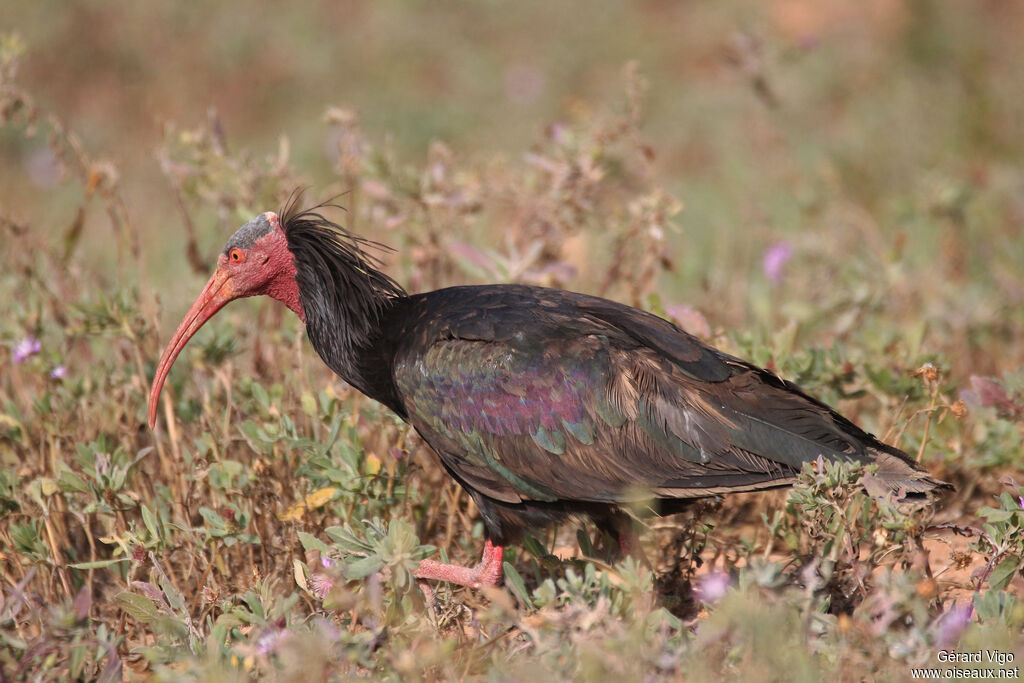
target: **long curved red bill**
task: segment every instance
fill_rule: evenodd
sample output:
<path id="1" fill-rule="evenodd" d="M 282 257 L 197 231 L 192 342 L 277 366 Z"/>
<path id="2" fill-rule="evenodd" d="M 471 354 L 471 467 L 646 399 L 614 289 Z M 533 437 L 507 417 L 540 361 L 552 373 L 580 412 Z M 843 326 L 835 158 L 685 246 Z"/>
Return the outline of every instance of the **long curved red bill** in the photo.
<path id="1" fill-rule="evenodd" d="M 223 269 L 218 268 L 185 316 L 164 351 L 158 364 L 149 396 L 148 409 L 149 424 L 152 429 L 155 425 L 158 403 L 163 384 L 177 356 L 197 330 L 227 303 L 237 297 L 228 275 Z"/>

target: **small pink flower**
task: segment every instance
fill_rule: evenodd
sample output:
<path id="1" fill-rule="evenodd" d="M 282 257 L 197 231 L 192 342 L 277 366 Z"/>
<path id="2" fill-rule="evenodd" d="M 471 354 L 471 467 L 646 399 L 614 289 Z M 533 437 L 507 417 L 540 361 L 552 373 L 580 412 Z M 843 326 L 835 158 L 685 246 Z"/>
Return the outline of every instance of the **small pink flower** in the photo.
<path id="1" fill-rule="evenodd" d="M 309 584 L 311 592 L 318 598 L 322 600 L 328 595 L 334 586 L 335 581 L 334 578 L 324 573 L 318 572 L 311 574 Z"/>
<path id="2" fill-rule="evenodd" d="M 786 265 L 793 255 L 793 250 L 786 242 L 776 242 L 768 247 L 764 252 L 762 259 L 762 266 L 764 274 L 771 283 L 778 284 L 783 278 Z"/>
<path id="3" fill-rule="evenodd" d="M 673 322 L 686 332 L 697 336 L 706 338 L 711 336 L 711 328 L 706 318 L 700 311 L 693 307 L 685 305 L 669 305 L 666 310 L 667 314 Z"/>
<path id="4" fill-rule="evenodd" d="M 61 380 L 67 377 L 68 371 L 66 366 L 62 365 L 56 365 L 51 371 L 49 377 L 55 380 Z"/>
<path id="5" fill-rule="evenodd" d="M 555 143 L 562 144 L 565 142 L 569 132 L 568 126 L 564 123 L 556 121 L 548 126 L 546 133 Z"/>
<path id="6" fill-rule="evenodd" d="M 714 603 L 721 599 L 726 593 L 730 585 L 729 577 L 726 573 L 719 571 L 713 571 L 700 579 L 694 593 L 702 602 L 709 603 Z"/>
<path id="7" fill-rule="evenodd" d="M 34 336 L 31 335 L 21 340 L 15 347 L 13 351 L 13 359 L 15 363 L 21 363 L 31 356 L 37 354 L 41 351 L 41 344 Z"/>
<path id="8" fill-rule="evenodd" d="M 973 605 L 968 603 L 963 605 L 955 605 L 938 619 L 936 625 L 936 644 L 940 647 L 949 647 L 955 644 L 959 639 L 964 630 L 969 626 L 973 612 Z"/>
<path id="9" fill-rule="evenodd" d="M 261 655 L 272 654 L 276 652 L 282 639 L 290 635 L 290 630 L 283 628 L 271 628 L 263 633 L 258 639 L 256 643 L 256 652 Z"/>

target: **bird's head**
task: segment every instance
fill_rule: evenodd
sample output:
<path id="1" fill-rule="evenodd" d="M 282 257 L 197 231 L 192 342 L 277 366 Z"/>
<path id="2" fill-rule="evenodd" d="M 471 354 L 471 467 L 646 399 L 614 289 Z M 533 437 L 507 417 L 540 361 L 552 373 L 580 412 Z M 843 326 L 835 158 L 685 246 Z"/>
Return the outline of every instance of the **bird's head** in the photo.
<path id="1" fill-rule="evenodd" d="M 279 216 L 271 211 L 255 217 L 236 231 L 219 256 L 216 270 L 181 322 L 160 358 L 149 397 L 149 422 L 151 427 L 155 424 L 158 401 L 165 380 L 177 356 L 194 334 L 227 303 L 235 299 L 266 294 L 284 303 L 305 322 L 305 314 L 299 298 L 295 260 Z"/>

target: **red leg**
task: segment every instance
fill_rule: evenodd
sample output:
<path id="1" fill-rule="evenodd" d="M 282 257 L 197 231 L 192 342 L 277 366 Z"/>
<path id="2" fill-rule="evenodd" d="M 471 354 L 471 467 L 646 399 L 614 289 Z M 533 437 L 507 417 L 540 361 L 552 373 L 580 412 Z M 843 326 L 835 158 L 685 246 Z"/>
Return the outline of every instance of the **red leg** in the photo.
<path id="1" fill-rule="evenodd" d="M 618 542 L 619 550 L 623 555 L 632 557 L 651 570 L 652 566 L 642 548 L 634 520 L 623 513 L 612 518 L 611 523 L 613 534 Z"/>
<path id="2" fill-rule="evenodd" d="M 418 579 L 426 579 L 439 580 L 472 588 L 479 588 L 483 586 L 494 586 L 500 584 L 503 574 L 503 547 L 493 545 L 489 539 L 485 543 L 481 560 L 474 568 L 466 567 L 429 560 L 423 560 L 413 575 Z"/>

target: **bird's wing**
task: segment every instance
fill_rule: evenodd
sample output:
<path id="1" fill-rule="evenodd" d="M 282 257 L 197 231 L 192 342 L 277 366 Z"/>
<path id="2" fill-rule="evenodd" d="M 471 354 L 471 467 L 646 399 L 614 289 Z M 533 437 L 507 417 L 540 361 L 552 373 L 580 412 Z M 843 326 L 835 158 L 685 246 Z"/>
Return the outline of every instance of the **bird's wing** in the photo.
<path id="1" fill-rule="evenodd" d="M 497 328 L 493 320 L 510 321 L 512 315 L 490 315 L 486 324 L 460 325 L 469 335 L 452 330 L 397 357 L 393 372 L 409 418 L 457 478 L 493 499 L 514 503 L 522 500 L 620 502 L 648 497 L 689 498 L 727 491 L 760 489 L 788 482 L 808 463 L 819 457 L 877 463 L 891 471 L 892 486 L 931 488 L 930 481 L 899 451 L 883 444 L 828 408 L 772 374 L 713 349 L 658 317 L 603 300 L 575 295 L 572 306 L 532 315 L 533 324 Z"/>

